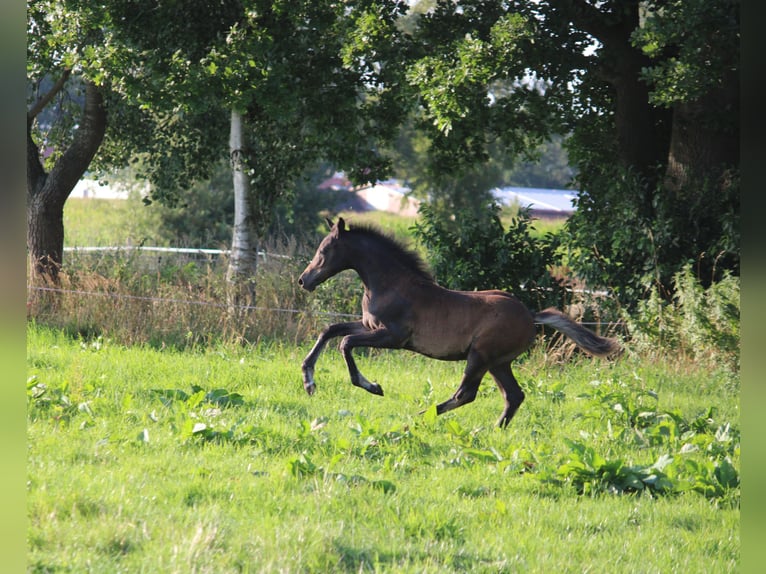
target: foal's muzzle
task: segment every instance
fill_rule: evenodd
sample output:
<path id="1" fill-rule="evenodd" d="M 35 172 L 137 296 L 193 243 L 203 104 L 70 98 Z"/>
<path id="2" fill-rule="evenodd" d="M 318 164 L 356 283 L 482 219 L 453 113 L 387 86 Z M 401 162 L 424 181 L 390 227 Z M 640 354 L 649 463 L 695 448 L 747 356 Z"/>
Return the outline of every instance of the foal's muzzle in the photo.
<path id="1" fill-rule="evenodd" d="M 310 292 L 314 290 L 316 286 L 309 276 L 308 278 L 307 273 L 303 273 L 298 280 L 298 284 L 304 289 Z"/>

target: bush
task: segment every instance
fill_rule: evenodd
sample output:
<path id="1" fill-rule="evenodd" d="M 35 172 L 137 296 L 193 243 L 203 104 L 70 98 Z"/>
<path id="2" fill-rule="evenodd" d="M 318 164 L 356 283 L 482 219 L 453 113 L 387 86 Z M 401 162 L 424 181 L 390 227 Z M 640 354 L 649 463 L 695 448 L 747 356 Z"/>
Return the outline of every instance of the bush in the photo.
<path id="1" fill-rule="evenodd" d="M 535 238 L 531 233 L 532 220 L 528 210 L 522 210 L 512 219 L 509 229 L 505 232 L 500 217 L 500 207 L 493 201 L 485 210 L 460 212 L 453 220 L 437 213 L 430 205 L 423 205 L 420 210 L 421 219 L 413 227 L 414 236 L 428 250 L 428 260 L 438 282 L 446 288 L 464 290 L 503 289 L 512 292 L 530 307 L 539 309 L 551 305 L 561 306 L 565 291 L 549 270 L 557 263 L 555 255 L 559 236 L 550 233 L 541 238 Z"/>
<path id="2" fill-rule="evenodd" d="M 721 279 L 725 271 L 739 276 L 739 178 L 735 171 L 727 172 L 721 181 L 690 181 L 682 189 L 668 189 L 661 174 L 650 181 L 623 167 L 610 165 L 579 175 L 580 193 L 576 202 L 578 208 L 568 221 L 565 243 L 570 252 L 570 264 L 591 288 L 607 288 L 616 296 L 622 306 L 632 309 L 654 289 L 659 289 L 659 295 L 668 300 L 673 296 L 673 277 L 687 262 L 694 261 L 703 287 Z"/>
<path id="3" fill-rule="evenodd" d="M 739 278 L 726 272 L 721 280 L 705 288 L 694 274 L 691 265 L 687 265 L 673 277 L 674 295 L 671 301 L 662 298 L 657 288 L 653 289 L 647 299 L 639 302 L 635 312 L 625 313 L 624 319 L 631 335 L 631 348 L 636 352 L 651 353 L 674 351 L 711 366 L 723 365 L 734 370 L 739 368 L 740 320 L 740 283 Z"/>

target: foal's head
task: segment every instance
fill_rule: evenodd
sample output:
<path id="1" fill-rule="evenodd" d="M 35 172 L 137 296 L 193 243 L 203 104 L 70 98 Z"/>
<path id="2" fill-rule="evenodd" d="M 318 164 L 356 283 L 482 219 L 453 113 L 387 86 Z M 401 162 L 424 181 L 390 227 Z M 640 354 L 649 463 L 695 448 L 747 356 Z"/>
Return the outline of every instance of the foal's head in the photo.
<path id="1" fill-rule="evenodd" d="M 312 260 L 300 276 L 298 280 L 299 285 L 311 292 L 321 283 L 338 273 L 350 267 L 350 261 L 347 251 L 344 247 L 343 236 L 348 232 L 342 217 L 334 224 L 327 220 L 330 227 L 330 232 L 321 242 Z"/>
<path id="2" fill-rule="evenodd" d="M 433 283 L 433 279 L 420 257 L 393 238 L 373 227 L 365 226 L 354 226 L 347 230 L 344 219 L 340 217 L 334 226 L 329 220 L 330 232 L 321 242 L 313 259 L 300 276 L 298 283 L 307 290 L 311 291 L 324 281 L 344 270 L 353 268 L 362 276 L 371 268 L 383 269 L 388 276 L 406 277 Z"/>

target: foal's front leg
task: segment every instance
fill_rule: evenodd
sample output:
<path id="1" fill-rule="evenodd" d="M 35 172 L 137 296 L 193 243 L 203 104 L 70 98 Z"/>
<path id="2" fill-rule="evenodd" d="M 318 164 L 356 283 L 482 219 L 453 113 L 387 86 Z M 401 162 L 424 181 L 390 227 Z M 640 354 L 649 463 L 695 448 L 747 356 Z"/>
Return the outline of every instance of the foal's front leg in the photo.
<path id="1" fill-rule="evenodd" d="M 372 331 L 366 331 L 362 333 L 350 334 L 343 338 L 340 344 L 339 348 L 345 359 L 353 385 L 363 388 L 369 392 L 376 395 L 383 396 L 383 391 L 380 385 L 369 381 L 361 374 L 357 367 L 354 359 L 352 353 L 353 348 L 359 347 L 380 348 L 401 348 L 404 341 L 403 337 L 386 328 L 380 328 Z"/>
<path id="2" fill-rule="evenodd" d="M 309 395 L 313 395 L 316 390 L 316 384 L 314 380 L 314 367 L 319 356 L 328 342 L 334 338 L 359 333 L 368 332 L 361 321 L 357 321 L 330 325 L 323 330 L 313 347 L 304 360 L 302 364 L 302 371 L 304 388 Z"/>

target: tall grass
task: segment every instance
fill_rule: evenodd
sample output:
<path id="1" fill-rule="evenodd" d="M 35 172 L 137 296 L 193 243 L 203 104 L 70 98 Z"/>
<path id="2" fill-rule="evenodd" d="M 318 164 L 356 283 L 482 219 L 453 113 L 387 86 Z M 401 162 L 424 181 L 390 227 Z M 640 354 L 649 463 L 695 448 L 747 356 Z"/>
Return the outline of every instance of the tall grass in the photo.
<path id="1" fill-rule="evenodd" d="M 687 264 L 684 268 L 675 274 L 673 279 L 674 293 L 672 300 L 668 301 L 661 298 L 656 287 L 652 290 L 648 298 L 638 304 L 636 313 L 624 317 L 630 333 L 632 351 L 648 359 L 672 351 L 689 360 L 714 368 L 728 368 L 734 371 L 739 371 L 740 343 L 740 283 L 739 278 L 726 273 L 722 280 L 704 289 L 693 273 L 691 265 Z"/>
<path id="2" fill-rule="evenodd" d="M 356 278 L 344 273 L 330 285 L 321 287 L 310 299 L 298 286 L 297 279 L 310 256 L 292 241 L 270 244 L 259 261 L 256 279 L 257 299 L 255 304 L 230 313 L 226 303 L 226 257 L 194 258 L 164 254 L 160 257 L 133 250 L 87 253 L 70 252 L 58 285 L 30 285 L 27 316 L 40 322 L 88 337 L 103 336 L 127 344 L 148 343 L 157 346 L 192 347 L 226 341 L 281 339 L 297 342 L 316 332 L 320 323 L 329 321 L 327 314 L 360 314 L 360 295 Z"/>

